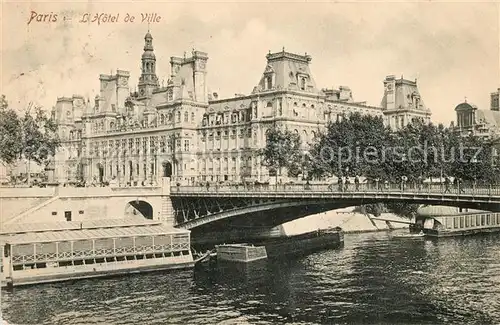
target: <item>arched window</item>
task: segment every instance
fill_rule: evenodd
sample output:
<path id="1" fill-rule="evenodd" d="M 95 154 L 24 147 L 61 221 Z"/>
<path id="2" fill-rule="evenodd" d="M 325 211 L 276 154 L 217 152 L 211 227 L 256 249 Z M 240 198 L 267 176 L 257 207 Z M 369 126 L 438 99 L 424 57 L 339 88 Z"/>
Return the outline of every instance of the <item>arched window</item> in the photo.
<path id="1" fill-rule="evenodd" d="M 161 125 L 165 124 L 165 117 L 162 113 L 160 116 L 160 123 Z"/>
<path id="2" fill-rule="evenodd" d="M 184 122 L 188 122 L 189 120 L 189 114 L 190 113 L 186 112 L 184 114 Z"/>
<path id="3" fill-rule="evenodd" d="M 181 121 L 181 114 L 178 110 L 177 115 L 177 122 L 180 123 Z"/>
<path id="4" fill-rule="evenodd" d="M 268 76 L 266 79 L 266 86 L 268 90 L 271 89 L 272 89 L 272 76 Z"/>
<path id="5" fill-rule="evenodd" d="M 301 90 L 305 90 L 306 86 L 306 79 L 307 78 L 303 77 L 301 79 Z"/>
<path id="6" fill-rule="evenodd" d="M 194 122 L 195 120 L 195 114 L 193 111 L 191 114 L 191 121 Z"/>

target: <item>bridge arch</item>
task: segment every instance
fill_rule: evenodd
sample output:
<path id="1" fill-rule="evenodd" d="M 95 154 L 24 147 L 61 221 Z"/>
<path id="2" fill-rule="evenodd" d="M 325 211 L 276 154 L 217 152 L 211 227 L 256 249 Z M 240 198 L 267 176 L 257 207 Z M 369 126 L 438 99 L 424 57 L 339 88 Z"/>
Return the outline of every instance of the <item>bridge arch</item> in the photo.
<path id="1" fill-rule="evenodd" d="M 125 209 L 125 214 L 128 215 L 141 216 L 141 214 L 144 218 L 152 220 L 153 218 L 153 208 L 151 204 L 149 202 L 141 200 L 135 200 L 127 203 Z"/>

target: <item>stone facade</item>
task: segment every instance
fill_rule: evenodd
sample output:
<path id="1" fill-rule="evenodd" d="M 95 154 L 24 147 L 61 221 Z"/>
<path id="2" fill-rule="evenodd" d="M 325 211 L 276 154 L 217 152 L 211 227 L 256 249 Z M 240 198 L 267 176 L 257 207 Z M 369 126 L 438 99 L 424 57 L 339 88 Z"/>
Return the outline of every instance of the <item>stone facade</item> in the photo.
<path id="1" fill-rule="evenodd" d="M 499 101 L 500 89 L 497 90 L 499 91 L 491 93 L 490 109 L 480 109 L 475 105 L 466 100 L 455 107 L 457 119 L 456 127 L 458 131 L 465 135 L 473 134 L 487 139 L 498 140 L 500 137 L 500 120 Z"/>
<path id="2" fill-rule="evenodd" d="M 238 182 L 252 180 L 268 181 L 269 173 L 256 152 L 265 145 L 266 131 L 274 125 L 284 127 L 299 133 L 306 147 L 329 121 L 340 120 L 352 112 L 382 117 L 396 127 L 409 122 L 414 117 L 429 119 L 430 113 L 421 100 L 415 82 L 388 77 L 384 83 L 386 88 L 381 107 L 372 107 L 363 102 L 355 102 L 348 87 L 342 86 L 337 89 L 318 89 L 310 70 L 311 57 L 283 51 L 266 55 L 267 62 L 260 80 L 249 95 L 240 95 L 227 99 L 219 99 L 217 93 L 209 94 L 206 81 L 208 54 L 194 49 L 190 57 L 171 57 L 171 75 L 166 86 L 159 87 L 152 38 L 149 31 L 146 35 L 138 92 L 129 92 L 129 72 L 120 70 L 113 75 L 100 75 L 100 94 L 91 102 L 80 96 L 58 98 L 53 112 L 60 126 L 60 134 L 63 144 L 56 158 L 57 179 L 63 183 L 84 179 L 88 182 L 112 181 L 120 184 L 154 183 L 160 176 L 171 177 L 174 182 L 189 183 L 224 181 Z"/>

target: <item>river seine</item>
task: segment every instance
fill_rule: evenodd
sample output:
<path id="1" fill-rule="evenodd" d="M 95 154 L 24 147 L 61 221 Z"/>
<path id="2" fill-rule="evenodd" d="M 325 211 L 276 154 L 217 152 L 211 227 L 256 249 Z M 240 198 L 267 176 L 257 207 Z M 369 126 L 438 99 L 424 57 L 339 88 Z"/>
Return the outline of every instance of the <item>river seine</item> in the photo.
<path id="1" fill-rule="evenodd" d="M 389 233 L 346 234 L 344 248 L 319 252 L 305 257 L 283 262 L 269 262 L 249 268 L 185 271 L 136 275 L 126 277 L 43 285 L 17 289 L 12 292 L 3 292 L 2 301 L 3 317 L 11 324 L 241 324 L 491 324 L 500 324 L 500 235 L 438 240 L 392 240 Z"/>

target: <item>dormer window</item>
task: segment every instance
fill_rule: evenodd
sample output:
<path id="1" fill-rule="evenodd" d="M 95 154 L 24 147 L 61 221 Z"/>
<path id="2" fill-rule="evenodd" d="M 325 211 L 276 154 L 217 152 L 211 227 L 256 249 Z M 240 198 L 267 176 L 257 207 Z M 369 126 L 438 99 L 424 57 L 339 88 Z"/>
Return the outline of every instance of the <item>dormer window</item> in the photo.
<path id="1" fill-rule="evenodd" d="M 300 84 L 301 86 L 300 85 L 301 90 L 305 90 L 306 88 L 306 81 L 305 77 L 302 77 L 301 80 Z"/>

